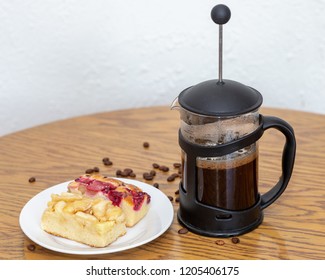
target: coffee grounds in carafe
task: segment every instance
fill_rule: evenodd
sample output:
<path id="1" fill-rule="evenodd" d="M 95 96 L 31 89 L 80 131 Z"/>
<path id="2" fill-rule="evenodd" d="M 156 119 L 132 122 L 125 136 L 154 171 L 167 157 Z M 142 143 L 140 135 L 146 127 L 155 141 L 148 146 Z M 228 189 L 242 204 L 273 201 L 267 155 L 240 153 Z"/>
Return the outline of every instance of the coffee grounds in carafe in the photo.
<path id="1" fill-rule="evenodd" d="M 209 161 L 205 160 L 201 161 L 197 161 L 197 191 L 198 201 L 204 204 L 230 210 L 241 210 L 246 209 L 252 206 L 256 203 L 258 195 L 258 188 L 257 184 L 258 180 L 258 159 L 255 152 L 240 160 L 232 160 L 228 162 L 223 162 L 219 163 L 214 161 Z"/>

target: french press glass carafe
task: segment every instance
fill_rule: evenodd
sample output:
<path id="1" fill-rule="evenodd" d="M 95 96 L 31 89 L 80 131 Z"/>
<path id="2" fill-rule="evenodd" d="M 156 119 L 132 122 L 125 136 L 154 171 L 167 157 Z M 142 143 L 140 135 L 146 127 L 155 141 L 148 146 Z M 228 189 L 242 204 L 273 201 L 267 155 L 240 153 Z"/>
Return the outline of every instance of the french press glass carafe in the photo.
<path id="1" fill-rule="evenodd" d="M 262 95 L 256 90 L 235 81 L 222 79 L 222 38 L 223 24 L 227 23 L 230 18 L 231 13 L 228 7 L 224 5 L 217 5 L 212 9 L 211 16 L 214 22 L 219 25 L 219 79 L 209 80 L 183 90 L 172 104 L 172 108 L 180 111 L 181 122 L 179 132 L 179 144 L 181 148 L 182 166 L 183 172 L 179 189 L 180 197 L 180 206 L 178 212 L 178 220 L 190 230 L 199 234 L 211 236 L 231 236 L 243 234 L 256 228 L 263 221 L 263 214 L 262 210 L 274 202 L 284 191 L 290 179 L 294 164 L 296 145 L 294 131 L 290 125 L 277 117 L 263 116 L 258 112 L 263 100 Z M 282 132 L 287 137 L 282 156 L 282 174 L 277 184 L 263 195 L 258 192 L 258 141 L 265 131 L 270 128 L 274 128 Z"/>

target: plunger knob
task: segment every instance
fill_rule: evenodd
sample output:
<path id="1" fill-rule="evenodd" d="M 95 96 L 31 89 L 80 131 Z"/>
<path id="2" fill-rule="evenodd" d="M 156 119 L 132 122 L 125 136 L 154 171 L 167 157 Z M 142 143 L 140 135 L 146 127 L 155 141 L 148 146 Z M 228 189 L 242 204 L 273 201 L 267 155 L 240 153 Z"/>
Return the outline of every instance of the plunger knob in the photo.
<path id="1" fill-rule="evenodd" d="M 217 5 L 211 10 L 211 17 L 213 21 L 217 24 L 221 25 L 226 24 L 229 20 L 231 16 L 231 12 L 229 8 L 225 5 L 221 4 Z"/>
<path id="2" fill-rule="evenodd" d="M 211 11 L 211 17 L 214 22 L 219 25 L 219 76 L 218 82 L 219 86 L 224 84 L 222 77 L 222 71 L 223 65 L 222 65 L 223 39 L 223 24 L 227 23 L 229 20 L 231 16 L 231 11 L 226 5 L 220 4 L 214 7 Z"/>

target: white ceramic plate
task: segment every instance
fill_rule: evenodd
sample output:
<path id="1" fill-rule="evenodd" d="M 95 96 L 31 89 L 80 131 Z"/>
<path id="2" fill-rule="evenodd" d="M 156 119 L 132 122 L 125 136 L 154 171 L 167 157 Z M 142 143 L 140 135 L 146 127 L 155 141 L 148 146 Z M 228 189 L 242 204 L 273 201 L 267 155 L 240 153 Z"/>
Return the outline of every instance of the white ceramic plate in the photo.
<path id="1" fill-rule="evenodd" d="M 47 206 L 47 202 L 51 200 L 50 196 L 54 193 L 59 194 L 67 190 L 67 186 L 69 182 L 62 183 L 49 188 L 41 192 L 32 198 L 23 208 L 21 212 L 19 221 L 21 229 L 31 240 L 43 247 L 57 252 L 82 255 L 101 254 L 111 253 L 130 249 L 147 243 L 155 239 L 164 233 L 170 226 L 173 220 L 174 211 L 170 201 L 164 193 L 154 187 L 142 182 L 128 179 L 123 179 L 119 178 L 119 180 L 138 186 L 145 192 L 151 196 L 150 208 L 146 216 L 137 224 L 131 228 L 127 228 L 127 233 L 108 246 L 103 248 L 94 248 L 77 242 L 62 238 L 49 234 L 42 230 L 40 224 L 42 215 Z"/>

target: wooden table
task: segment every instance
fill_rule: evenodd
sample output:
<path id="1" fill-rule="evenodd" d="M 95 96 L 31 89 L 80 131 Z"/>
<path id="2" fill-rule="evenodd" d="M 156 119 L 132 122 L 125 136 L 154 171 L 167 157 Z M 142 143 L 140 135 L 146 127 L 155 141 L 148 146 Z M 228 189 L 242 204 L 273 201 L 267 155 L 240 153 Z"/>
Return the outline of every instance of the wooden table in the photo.
<path id="1" fill-rule="evenodd" d="M 22 208 L 31 198 L 41 191 L 53 185 L 73 179 L 84 173 L 86 169 L 97 166 L 104 175 L 115 176 L 116 170 L 128 167 L 133 169 L 139 181 L 145 181 L 142 177 L 143 172 L 150 171 L 154 162 L 171 167 L 169 173 L 158 172 L 154 180 L 149 184 L 159 183 L 161 191 L 174 198 L 172 203 L 176 214 L 179 204 L 175 200 L 179 181 L 167 182 L 167 175 L 174 172 L 172 163 L 180 161 L 180 150 L 177 140 L 179 121 L 178 111 L 170 111 L 168 107 L 152 107 L 103 113 L 54 122 L 4 136 L 0 138 L 0 192 L 0 259 L 325 259 L 325 186 L 324 181 L 325 153 L 325 115 L 278 109 L 263 109 L 262 114 L 277 116 L 286 120 L 294 127 L 297 140 L 297 156 L 292 178 L 284 194 L 273 204 L 264 211 L 264 222 L 255 230 L 239 237 L 241 242 L 235 244 L 228 238 L 214 238 L 201 236 L 191 233 L 179 234 L 180 225 L 175 214 L 172 226 L 161 236 L 148 244 L 132 249 L 112 254 L 88 256 L 70 255 L 54 252 L 35 244 L 24 235 L 19 226 L 19 215 Z M 275 184 L 280 174 L 280 162 L 284 139 L 282 135 L 275 130 L 268 130 L 260 141 L 260 193 L 264 192 Z M 106 167 L 101 160 L 108 156 L 114 164 Z M 142 146 L 145 141 L 150 142 L 150 147 L 146 149 Z M 37 179 L 33 184 L 28 181 L 33 176 Z"/>

